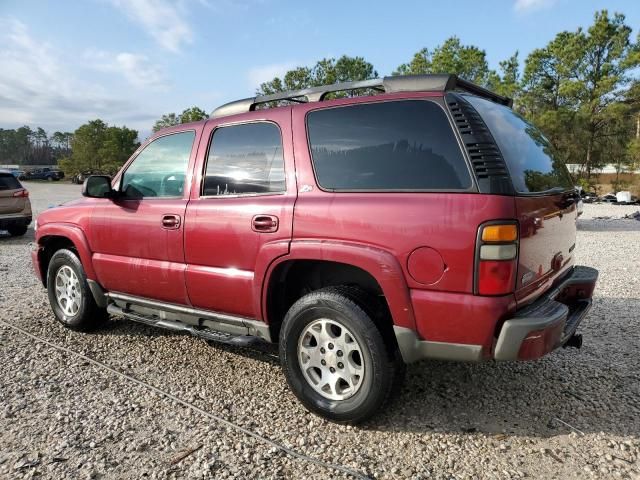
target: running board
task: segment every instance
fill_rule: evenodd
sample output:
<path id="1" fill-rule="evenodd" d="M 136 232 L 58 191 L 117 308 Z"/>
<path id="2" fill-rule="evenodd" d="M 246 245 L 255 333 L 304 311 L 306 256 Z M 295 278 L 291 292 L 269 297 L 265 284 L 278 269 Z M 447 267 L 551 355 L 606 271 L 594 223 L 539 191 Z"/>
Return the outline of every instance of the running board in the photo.
<path id="1" fill-rule="evenodd" d="M 185 306 L 160 301 L 116 292 L 106 292 L 105 296 L 108 304 L 113 304 L 119 311 L 121 315 L 131 314 L 156 321 L 167 321 L 190 327 L 197 331 L 221 332 L 235 337 L 248 336 L 254 336 L 263 339 L 267 342 L 271 342 L 269 324 L 259 320 Z"/>
<path id="2" fill-rule="evenodd" d="M 133 321 L 151 326 L 175 331 L 186 332 L 194 336 L 221 343 L 239 346 L 247 346 L 264 342 L 262 338 L 250 335 L 240 335 L 211 330 L 208 328 L 199 328 L 179 321 L 164 319 L 154 316 L 149 316 L 125 310 L 114 304 L 107 305 L 107 311 L 111 314 L 122 316 Z"/>

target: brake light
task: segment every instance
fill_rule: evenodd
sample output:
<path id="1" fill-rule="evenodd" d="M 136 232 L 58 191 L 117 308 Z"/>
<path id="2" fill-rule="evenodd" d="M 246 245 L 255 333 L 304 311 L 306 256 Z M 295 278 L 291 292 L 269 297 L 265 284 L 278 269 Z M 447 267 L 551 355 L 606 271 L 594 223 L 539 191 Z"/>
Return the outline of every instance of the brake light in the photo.
<path id="1" fill-rule="evenodd" d="M 480 225 L 476 254 L 477 258 L 475 276 L 475 290 L 478 295 L 502 295 L 514 292 L 517 267 L 518 243 L 518 228 L 515 222 L 505 222 L 498 224 Z"/>
<path id="2" fill-rule="evenodd" d="M 13 195 L 13 197 L 28 197 L 29 195 L 29 194 L 28 190 L 24 189 L 16 191 Z"/>

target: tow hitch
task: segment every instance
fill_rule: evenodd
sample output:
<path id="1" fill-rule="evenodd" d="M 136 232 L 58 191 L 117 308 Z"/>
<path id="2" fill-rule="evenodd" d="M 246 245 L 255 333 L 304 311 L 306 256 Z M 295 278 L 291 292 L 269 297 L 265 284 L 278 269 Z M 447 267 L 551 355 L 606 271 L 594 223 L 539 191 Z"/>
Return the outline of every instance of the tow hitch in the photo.
<path id="1" fill-rule="evenodd" d="M 579 349 L 581 348 L 583 339 L 581 334 L 574 334 L 567 340 L 563 346 L 563 348 L 571 347 Z"/>

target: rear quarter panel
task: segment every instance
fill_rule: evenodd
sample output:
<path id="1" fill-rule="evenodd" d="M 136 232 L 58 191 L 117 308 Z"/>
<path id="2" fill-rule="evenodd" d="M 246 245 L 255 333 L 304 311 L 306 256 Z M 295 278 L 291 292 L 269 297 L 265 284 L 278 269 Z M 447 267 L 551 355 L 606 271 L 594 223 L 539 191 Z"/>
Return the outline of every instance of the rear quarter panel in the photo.
<path id="1" fill-rule="evenodd" d="M 317 107 L 318 103 L 293 107 L 293 127 L 296 168 L 299 192 L 294 219 L 294 241 L 323 239 L 356 243 L 389 252 L 396 260 L 402 269 L 409 288 L 471 293 L 473 288 L 473 271 L 476 233 L 479 225 L 487 220 L 516 218 L 513 197 L 492 195 L 483 195 L 473 192 L 448 193 L 444 192 L 396 193 L 386 192 L 364 193 L 329 192 L 319 189 L 315 178 L 307 139 L 306 114 Z M 426 265 L 430 262 L 417 262 L 418 268 L 434 268 L 440 272 L 411 276 L 408 267 L 410 254 L 421 247 L 429 247 L 437 252 L 433 257 L 441 257 L 440 265 Z M 410 98 L 424 98 L 434 95 L 425 92 L 376 96 L 376 101 L 400 100 Z M 353 104 L 355 99 L 344 99 L 326 102 L 327 106 Z"/>

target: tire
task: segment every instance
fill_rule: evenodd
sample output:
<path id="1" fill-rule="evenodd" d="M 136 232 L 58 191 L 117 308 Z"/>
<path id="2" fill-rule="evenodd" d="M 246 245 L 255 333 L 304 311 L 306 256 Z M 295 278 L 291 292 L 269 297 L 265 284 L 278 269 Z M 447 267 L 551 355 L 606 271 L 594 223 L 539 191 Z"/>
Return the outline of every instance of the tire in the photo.
<path id="1" fill-rule="evenodd" d="M 26 234 L 28 227 L 23 225 L 19 225 L 21 226 L 14 226 L 8 227 L 8 231 L 11 236 L 22 236 Z"/>
<path id="2" fill-rule="evenodd" d="M 336 423 L 358 424 L 370 418 L 391 398 L 394 389 L 399 388 L 398 378 L 402 378 L 404 366 L 396 347 L 390 346 L 390 342 L 385 343 L 381 330 L 367 311 L 377 300 L 356 287 L 329 287 L 311 293 L 299 299 L 286 314 L 280 333 L 279 345 L 281 365 L 290 388 L 307 409 Z M 329 379 L 333 386 L 325 385 Z"/>
<path id="3" fill-rule="evenodd" d="M 106 310 L 98 307 L 89 288 L 85 272 L 79 259 L 73 251 L 66 249 L 62 249 L 55 252 L 51 258 L 47 272 L 47 286 L 49 301 L 56 318 L 66 327 L 73 330 L 86 331 L 94 330 L 106 321 L 108 317 Z M 65 298 L 59 300 L 56 292 L 59 288 Z"/>
<path id="4" fill-rule="evenodd" d="M 47 181 L 51 182 L 55 180 L 54 179 L 52 176 L 48 176 L 47 179 Z"/>

